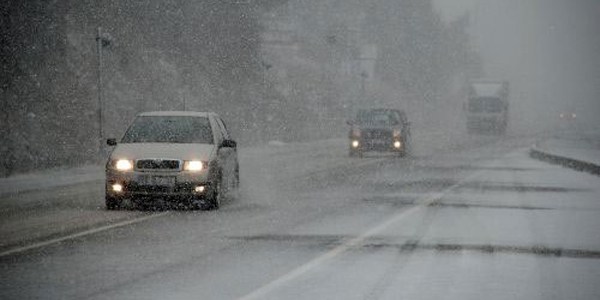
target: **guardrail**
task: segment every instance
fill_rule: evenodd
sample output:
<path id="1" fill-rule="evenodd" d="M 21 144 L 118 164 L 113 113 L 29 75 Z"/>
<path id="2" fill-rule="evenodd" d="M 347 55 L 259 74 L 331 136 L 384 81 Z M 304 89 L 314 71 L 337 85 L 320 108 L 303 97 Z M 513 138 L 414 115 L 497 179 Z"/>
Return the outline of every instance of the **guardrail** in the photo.
<path id="1" fill-rule="evenodd" d="M 590 173 L 594 175 L 600 175 L 600 165 L 571 158 L 563 156 L 552 154 L 535 148 L 531 148 L 529 153 L 530 157 L 543 161 L 559 165 L 580 171 Z"/>

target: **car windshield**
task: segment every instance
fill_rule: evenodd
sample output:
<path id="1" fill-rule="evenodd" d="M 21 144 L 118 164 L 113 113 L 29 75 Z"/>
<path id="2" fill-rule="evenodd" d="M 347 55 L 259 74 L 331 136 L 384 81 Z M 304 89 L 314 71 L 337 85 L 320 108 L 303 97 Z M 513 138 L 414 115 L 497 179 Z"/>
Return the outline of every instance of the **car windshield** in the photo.
<path id="1" fill-rule="evenodd" d="M 378 125 L 389 126 L 394 125 L 398 123 L 398 119 L 396 115 L 392 112 L 387 110 L 361 110 L 357 115 L 356 120 L 358 124 L 365 125 Z"/>
<path id="2" fill-rule="evenodd" d="M 125 134 L 121 142 L 124 143 L 192 143 L 213 144 L 213 138 L 209 120 L 205 117 L 177 116 L 139 116 L 132 124 Z"/>

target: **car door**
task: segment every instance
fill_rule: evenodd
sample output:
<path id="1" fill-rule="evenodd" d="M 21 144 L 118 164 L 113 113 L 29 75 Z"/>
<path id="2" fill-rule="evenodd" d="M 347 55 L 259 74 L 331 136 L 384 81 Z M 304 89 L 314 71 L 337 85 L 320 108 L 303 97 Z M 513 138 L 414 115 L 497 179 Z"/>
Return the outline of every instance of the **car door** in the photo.
<path id="1" fill-rule="evenodd" d="M 215 160 L 215 166 L 220 172 L 222 176 L 222 180 L 227 177 L 226 170 L 224 167 L 226 159 L 225 154 L 222 150 L 221 147 L 223 141 L 223 137 L 219 126 L 214 116 L 210 114 L 210 121 L 213 132 L 215 147 L 216 147 Z M 213 176 L 217 176 L 217 174 L 213 173 Z M 216 172 L 214 170 L 210 172 Z M 220 183 L 223 184 L 223 182 Z"/>
<path id="2" fill-rule="evenodd" d="M 236 165 L 236 149 L 228 147 L 219 147 L 218 152 L 221 161 L 221 165 L 223 174 L 223 186 L 228 187 L 232 187 L 232 181 L 234 177 Z M 215 117 L 215 121 L 217 125 L 219 133 L 222 139 L 219 145 L 221 144 L 223 140 L 230 140 L 231 138 L 229 133 L 220 117 Z"/>

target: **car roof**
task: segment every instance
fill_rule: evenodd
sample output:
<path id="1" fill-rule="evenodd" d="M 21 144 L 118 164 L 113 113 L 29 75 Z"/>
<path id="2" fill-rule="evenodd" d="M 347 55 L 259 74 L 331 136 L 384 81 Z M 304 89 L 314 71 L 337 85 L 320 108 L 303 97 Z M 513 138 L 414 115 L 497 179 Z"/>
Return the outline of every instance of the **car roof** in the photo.
<path id="1" fill-rule="evenodd" d="M 203 117 L 207 117 L 211 115 L 217 115 L 213 112 L 204 112 L 184 111 L 149 111 L 151 112 L 147 112 L 139 113 L 138 116 L 184 116 Z"/>

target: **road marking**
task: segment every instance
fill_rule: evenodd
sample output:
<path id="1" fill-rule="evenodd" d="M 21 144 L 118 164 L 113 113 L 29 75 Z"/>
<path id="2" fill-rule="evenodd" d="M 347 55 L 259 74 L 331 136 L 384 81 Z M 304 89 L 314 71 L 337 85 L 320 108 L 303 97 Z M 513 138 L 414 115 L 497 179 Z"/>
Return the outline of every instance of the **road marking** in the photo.
<path id="1" fill-rule="evenodd" d="M 158 213 L 142 217 L 124 221 L 118 223 L 107 225 L 100 227 L 83 231 L 81 232 L 70 235 L 52 239 L 17 248 L 11 249 L 0 253 L 0 257 L 2 257 L 38 248 L 44 247 L 50 245 L 77 238 L 117 228 L 141 222 L 155 218 L 163 216 L 169 213 L 167 210 L 166 212 Z"/>
<path id="2" fill-rule="evenodd" d="M 261 299 L 273 291 L 285 284 L 299 277 L 331 259 L 358 245 L 378 233 L 386 229 L 395 223 L 439 200 L 448 193 L 470 180 L 478 176 L 483 172 L 479 171 L 469 175 L 453 185 L 437 193 L 431 194 L 429 196 L 417 201 L 420 205 L 412 207 L 406 210 L 401 211 L 358 236 L 342 244 L 302 265 L 279 277 L 243 296 L 238 299 L 244 300 L 257 299 Z"/>

